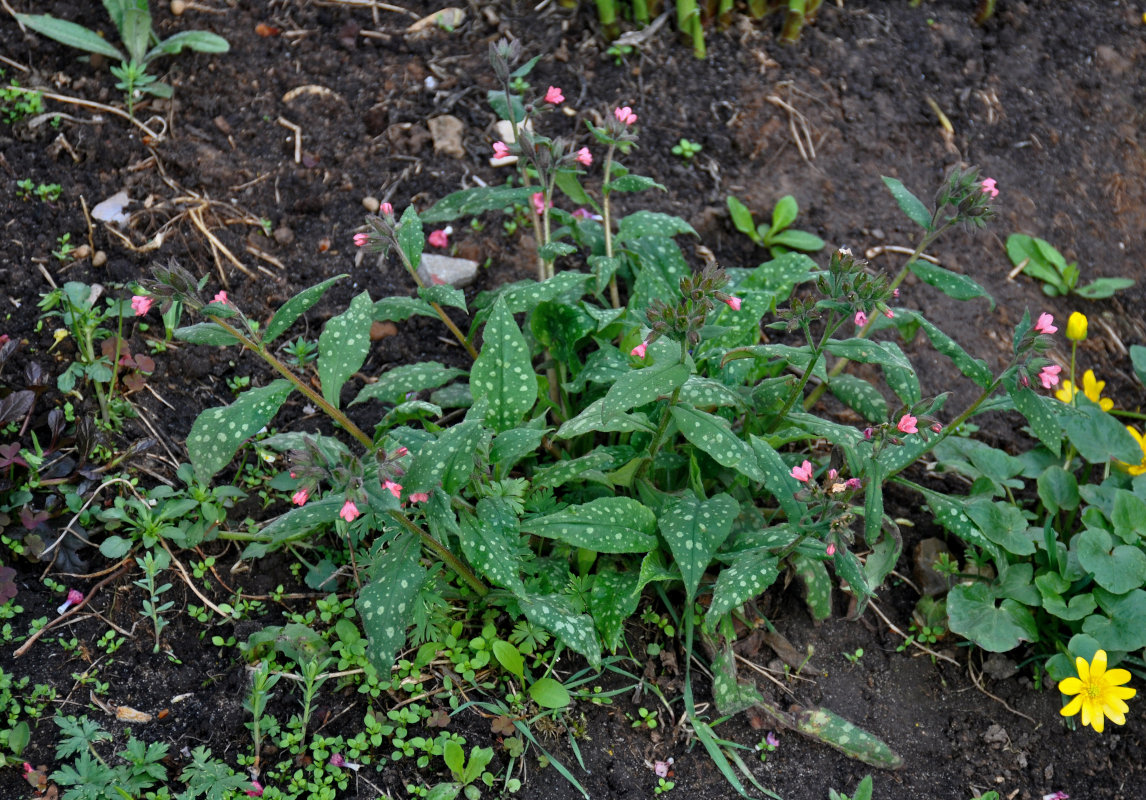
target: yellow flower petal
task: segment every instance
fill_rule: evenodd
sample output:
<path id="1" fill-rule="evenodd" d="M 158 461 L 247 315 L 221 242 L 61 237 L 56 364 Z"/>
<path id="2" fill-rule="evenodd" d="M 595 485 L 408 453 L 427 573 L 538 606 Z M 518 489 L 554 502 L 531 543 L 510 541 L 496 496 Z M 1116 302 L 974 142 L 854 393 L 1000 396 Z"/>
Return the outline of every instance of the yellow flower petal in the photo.
<path id="1" fill-rule="evenodd" d="M 1136 690 L 1129 687 L 1115 686 L 1117 687 L 1111 687 L 1106 690 L 1108 696 L 1123 700 L 1131 699 L 1136 696 Z"/>
<path id="2" fill-rule="evenodd" d="M 1105 671 L 1104 682 L 1106 687 L 1115 687 L 1128 682 L 1131 678 L 1131 673 L 1124 669 L 1117 668 Z"/>
<path id="3" fill-rule="evenodd" d="M 1082 692 L 1084 689 L 1082 681 L 1078 678 L 1074 677 L 1069 677 L 1062 680 L 1058 685 L 1060 692 L 1067 695 L 1076 695 Z"/>
<path id="4" fill-rule="evenodd" d="M 1124 724 L 1124 714 L 1129 710 L 1129 706 L 1125 702 L 1115 699 L 1110 699 L 1103 705 L 1103 709 L 1106 716 L 1120 724 Z"/>
<path id="5" fill-rule="evenodd" d="M 1062 380 L 1062 388 L 1055 392 L 1055 398 L 1064 403 L 1068 404 L 1072 402 L 1074 395 L 1074 388 L 1069 380 Z"/>
<path id="6" fill-rule="evenodd" d="M 1089 682 L 1094 683 L 1099 682 L 1106 670 L 1107 664 L 1107 653 L 1103 650 L 1099 648 L 1096 652 L 1089 666 L 1090 671 Z M 1088 679 L 1082 677 L 1080 672 L 1080 677 L 1085 681 Z"/>
<path id="7" fill-rule="evenodd" d="M 1060 714 L 1067 717 L 1072 716 L 1080 712 L 1083 702 L 1083 697 L 1079 695 L 1074 697 L 1071 701 L 1060 710 Z"/>
<path id="8" fill-rule="evenodd" d="M 1090 679 L 1090 666 L 1084 658 L 1080 657 L 1076 657 L 1076 671 L 1082 684 L 1088 684 Z"/>

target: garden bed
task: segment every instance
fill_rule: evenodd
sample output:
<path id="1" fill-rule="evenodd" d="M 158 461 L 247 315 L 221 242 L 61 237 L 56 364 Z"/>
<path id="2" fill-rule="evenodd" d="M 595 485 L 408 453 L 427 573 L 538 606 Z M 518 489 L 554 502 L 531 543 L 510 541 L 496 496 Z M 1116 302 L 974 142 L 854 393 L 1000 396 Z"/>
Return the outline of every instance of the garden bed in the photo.
<path id="1" fill-rule="evenodd" d="M 154 264 L 174 259 L 264 325 L 283 302 L 308 286 L 347 272 L 289 337 L 310 339 L 357 294 L 412 296 L 413 281 L 393 258 L 382 262 L 352 244 L 370 199 L 424 210 L 456 189 L 504 183 L 512 169 L 491 167 L 490 44 L 510 34 L 540 60 L 528 77 L 535 93 L 561 85 L 566 102 L 547 120 L 560 134 L 590 142 L 583 120 L 599 124 L 619 105 L 639 116 L 640 142 L 625 165 L 666 187 L 619 201 L 624 214 L 643 207 L 682 217 L 700 236 L 678 238 L 690 263 L 752 268 L 770 258 L 731 222 L 725 198 L 734 194 L 762 221 L 785 194 L 800 204 L 795 227 L 821 236 L 829 251 L 846 245 L 892 274 L 913 248 L 915 232 L 879 178 L 893 176 L 926 201 L 952 166 L 971 163 L 998 181 L 997 215 L 984 230 L 956 230 L 927 250 L 944 268 L 970 276 L 995 298 L 958 302 L 909 275 L 899 297 L 996 370 L 1011 356 L 1010 332 L 1024 314 L 1085 312 L 1091 334 L 1078 350 L 1079 363 L 1095 370 L 1120 409 L 1139 409 L 1145 397 L 1126 350 L 1146 340 L 1143 320 L 1146 206 L 1142 17 L 1126 3 L 1003 2 L 985 26 L 973 25 L 974 3 L 877 0 L 826 5 L 794 46 L 780 45 L 778 22 L 733 15 L 730 28 L 708 31 L 708 58 L 698 62 L 667 23 L 630 51 L 609 53 L 590 9 L 504 2 L 467 4 L 464 23 L 411 34 L 409 26 L 438 8 L 414 1 L 405 12 L 279 0 L 256 9 L 203 2 L 175 18 L 165 6 L 152 8 L 161 37 L 193 26 L 227 37 L 230 53 L 177 55 L 161 62 L 176 96 L 135 109 L 154 135 L 98 109 L 45 99 L 61 119 L 0 125 L 2 333 L 26 343 L 5 366 L 5 381 L 35 361 L 51 376 L 37 413 L 64 406 L 54 380 L 77 357 L 71 340 L 53 343 L 54 319 L 40 323 L 40 295 L 69 281 L 98 284 L 125 301 Z M 874 772 L 875 798 L 973 797 L 988 790 L 1022 800 L 1062 791 L 1079 798 L 1134 798 L 1142 779 L 1143 715 L 1132 703 L 1125 727 L 1070 730 L 1062 723 L 1060 692 L 1038 685 L 1022 649 L 994 657 L 951 635 L 932 645 L 938 656 L 902 644 L 918 597 L 910 583 L 915 545 L 943 532 L 907 490 L 893 489 L 885 503 L 904 531 L 904 555 L 870 610 L 849 622 L 848 595 L 835 591 L 833 619 L 814 626 L 796 587 L 777 582 L 757 607 L 806 661 L 785 668 L 776 649 L 748 636 L 737 650 L 778 680 L 740 668 L 777 707 L 824 705 L 885 741 L 905 762 L 901 771 L 877 771 L 812 740 L 784 732 L 766 760 L 745 754 L 757 781 L 787 800 L 824 798 Z M 0 778 L 0 797 L 31 797 L 19 764 L 61 769 L 54 714 L 87 715 L 115 736 L 102 755 L 122 749 L 128 737 L 167 744 L 171 797 L 185 788 L 177 779 L 201 745 L 235 770 L 251 746 L 248 665 L 236 647 L 254 633 L 315 609 L 318 597 L 285 553 L 242 562 L 237 547 L 217 541 L 174 554 L 188 572 L 165 571 L 174 605 L 157 654 L 135 569 L 99 574 L 115 563 L 83 548 L 86 578 L 67 577 L 5 551 L 0 560 L 17 570 L 18 606 L 0 661 L 5 674 L 21 680 L 31 742 Z M 595 799 L 649 796 L 658 784 L 653 763 L 673 758 L 674 792 L 719 799 L 736 794 L 680 721 L 680 708 L 629 687 L 606 704 L 580 703 L 559 730 L 534 732 Z M 243 380 L 257 387 L 274 377 L 251 356 L 176 342 L 152 352 L 145 343 L 162 331 L 153 312 L 150 328 L 124 331 L 134 353 L 150 353 L 156 368 L 130 398 L 140 414 L 104 440 L 105 455 L 153 440 L 123 463 L 143 484 L 174 483 L 192 424 L 202 410 L 232 401 Z M 76 52 L 20 28 L 4 14 L 5 80 L 63 95 L 121 106 L 106 64 L 77 62 Z M 536 245 L 526 224 L 509 231 L 501 214 L 485 214 L 478 225 L 454 222 L 453 253 L 482 264 L 465 298 L 536 275 Z M 1047 298 L 1036 280 L 1013 273 L 1004 242 L 1015 231 L 1041 237 L 1081 266 L 1083 283 L 1104 276 L 1139 280 L 1110 299 Z M 471 360 L 436 319 L 417 317 L 378 325 L 361 377 L 423 360 L 467 369 Z M 678 641 L 638 615 L 627 625 L 624 669 L 676 699 L 685 673 Z M 290 500 L 252 452 L 220 477 L 250 494 L 227 513 L 231 529 L 284 512 Z M 406 797 L 406 785 L 448 780 L 440 759 L 419 772 L 414 756 L 352 773 L 338 797 Z M 950 390 L 948 420 L 972 402 L 978 390 L 921 337 L 902 345 L 927 396 Z M 313 730 L 349 741 L 361 731 L 369 697 L 331 682 L 317 695 Z M 444 728 L 495 752 L 491 768 L 504 788 L 508 734 L 472 707 L 455 714 Z M 123 190 L 131 197 L 132 224 L 118 236 L 96 222 L 86 258 L 52 255 L 90 238 L 85 212 Z M 539 768 L 535 751 L 515 763 L 521 798 L 582 796 L 553 767 Z M 63 585 L 91 593 L 77 623 L 54 628 L 17 658 L 13 654 L 34 619 L 55 619 Z M 1032 447 L 1016 413 L 976 417 L 977 438 L 1014 455 Z M 62 0 L 17 10 L 51 13 L 115 35 L 101 7 Z M 775 725 L 742 713 L 717 729 L 722 738 L 754 747 Z M 458 677 L 440 665 L 420 673 L 430 711 L 449 709 L 440 687 Z M 298 709 L 298 682 L 285 678 L 268 708 L 282 726 Z M 236 606 L 245 619 L 221 623 L 189 589 L 189 581 L 213 603 Z M 313 414 L 296 395 L 273 423 L 284 431 Z M 608 693 L 637 681 L 608 671 L 590 682 Z M 966 487 L 915 470 L 911 479 L 954 494 Z M 117 705 L 155 715 L 148 723 L 116 719 Z M 671 153 L 683 137 L 703 147 L 690 161 Z M 22 191 L 24 180 L 60 191 L 55 201 Z M 98 411 L 87 395 L 69 398 L 78 417 Z M 355 405 L 350 418 L 366 428 L 377 410 Z M 434 120 L 455 119 L 461 137 L 450 142 Z M 557 668 L 564 678 L 585 667 L 569 653 Z M 24 535 L 18 508 L 8 513 L 7 536 Z M 37 685 L 55 687 L 51 703 L 27 699 Z M 650 589 L 640 610 L 665 613 Z M 382 712 L 402 701 L 398 693 L 373 703 Z M 657 727 L 639 726 L 642 710 L 658 714 Z M 118 470 L 84 477 L 89 490 Z M 847 425 L 860 420 L 841 406 L 832 410 Z M 1070 360 L 1069 344 L 1058 341 L 1057 360 Z M 410 735 L 438 735 L 419 721 Z M 71 518 L 49 513 L 52 531 Z M 695 669 L 699 702 L 709 699 Z M 211 555 L 214 568 L 189 573 Z M 271 750 L 265 764 L 290 759 Z"/>

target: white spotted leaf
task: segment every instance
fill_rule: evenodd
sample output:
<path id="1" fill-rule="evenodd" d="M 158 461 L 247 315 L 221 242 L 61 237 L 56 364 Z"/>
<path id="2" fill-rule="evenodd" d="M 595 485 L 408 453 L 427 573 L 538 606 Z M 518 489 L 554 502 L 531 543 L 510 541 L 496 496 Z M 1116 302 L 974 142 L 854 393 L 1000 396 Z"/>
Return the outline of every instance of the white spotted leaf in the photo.
<path id="1" fill-rule="evenodd" d="M 775 498 L 791 524 L 799 524 L 806 507 L 794 497 L 802 486 L 791 475 L 789 467 L 785 464 L 778 452 L 765 439 L 752 435 L 751 440 L 757 463 L 765 475 L 764 486 Z"/>
<path id="2" fill-rule="evenodd" d="M 845 340 L 829 339 L 825 344 L 825 349 L 833 355 L 846 358 L 855 362 L 872 363 L 905 369 L 912 369 L 912 365 L 898 348 L 893 349 L 884 347 L 884 343 L 865 339 L 854 338 Z"/>
<path id="3" fill-rule="evenodd" d="M 413 620 L 416 600 L 427 573 L 419 564 L 420 540 L 412 535 L 407 535 L 390 544 L 374 562 L 373 580 L 361 589 L 355 605 L 369 640 L 368 657 L 383 680 L 388 678 L 397 653 L 406 641 L 406 630 Z"/>
<path id="4" fill-rule="evenodd" d="M 883 181 L 893 196 L 901 210 L 914 222 L 926 230 L 931 231 L 933 226 L 932 213 L 914 194 L 904 186 L 902 182 L 894 178 L 882 176 Z"/>
<path id="5" fill-rule="evenodd" d="M 715 380 L 696 375 L 689 377 L 683 386 L 679 397 L 680 401 L 696 407 L 733 407 L 742 411 L 747 410 L 747 401 L 733 388 Z"/>
<path id="6" fill-rule="evenodd" d="M 467 512 L 462 512 L 459 519 L 459 537 L 463 552 L 471 564 L 491 582 L 520 596 L 525 590 L 520 575 L 520 561 L 507 542 L 507 532 L 499 523 L 499 515 L 490 513 L 490 519 L 478 518 Z M 479 510 L 488 510 L 480 504 L 488 502 L 487 498 L 479 502 Z"/>
<path id="7" fill-rule="evenodd" d="M 679 234 L 698 235 L 690 224 L 678 217 L 646 210 L 641 210 L 622 217 L 618 227 L 617 241 L 629 241 L 648 236 L 656 236 L 670 238 Z"/>
<path id="8" fill-rule="evenodd" d="M 340 391 L 347 379 L 361 368 L 369 351 L 373 308 L 368 292 L 364 292 L 354 298 L 346 312 L 329 320 L 326 324 L 319 339 L 319 353 L 317 368 L 325 400 L 338 408 Z"/>
<path id="9" fill-rule="evenodd" d="M 537 401 L 538 385 L 527 343 L 504 299 L 498 299 L 484 329 L 482 351 L 472 367 L 470 386 L 474 397 L 482 396 L 487 402 L 485 421 L 496 431 L 503 431 L 516 426 Z"/>
<path id="10" fill-rule="evenodd" d="M 440 484 L 447 495 L 453 495 L 468 481 L 475 467 L 475 456 L 479 449 L 483 449 L 489 434 L 477 421 L 466 421 L 445 430 L 436 441 L 426 445 L 415 454 L 410 467 L 402 482 L 409 492 L 428 492 Z"/>
<path id="11" fill-rule="evenodd" d="M 689 376 L 689 370 L 687 366 L 678 362 L 668 361 L 628 372 L 617 379 L 610 388 L 600 405 L 601 415 L 600 422 L 604 422 L 617 414 L 652 402 L 661 397 L 670 396 L 674 390 L 683 385 Z"/>
<path id="12" fill-rule="evenodd" d="M 701 578 L 708 567 L 714 554 L 730 533 L 732 524 L 739 513 L 739 503 L 728 494 L 719 494 L 705 501 L 699 500 L 690 490 L 662 513 L 658 521 L 661 535 L 668 544 L 674 559 L 681 572 L 689 607 L 696 594 Z"/>
<path id="13" fill-rule="evenodd" d="M 429 286 L 419 287 L 417 291 L 420 298 L 428 303 L 436 303 L 442 306 L 448 306 L 457 308 L 463 311 L 467 311 L 464 292 L 456 287 L 446 284 L 438 284 Z"/>
<path id="14" fill-rule="evenodd" d="M 303 290 L 291 298 L 277 310 L 268 324 L 263 339 L 265 344 L 269 344 L 288 329 L 297 319 L 319 301 L 330 287 L 347 276 L 343 274 L 328 279 L 316 285 Z"/>
<path id="15" fill-rule="evenodd" d="M 624 621 L 634 613 L 639 603 L 640 595 L 638 588 L 639 573 L 635 571 L 619 572 L 612 569 L 605 569 L 596 574 L 589 598 L 590 609 L 605 647 L 614 652 L 621 645 Z"/>
<path id="16" fill-rule="evenodd" d="M 421 221 L 415 208 L 411 205 L 405 209 L 399 222 L 396 233 L 397 242 L 404 255 L 413 268 L 418 267 L 425 244 L 425 237 Z"/>
<path id="17" fill-rule="evenodd" d="M 293 390 L 293 384 L 280 378 L 266 386 L 242 392 L 232 405 L 207 409 L 201 413 L 194 423 L 186 441 L 189 456 L 199 480 L 206 482 L 229 463 L 241 444 L 268 424 Z"/>
<path id="18" fill-rule="evenodd" d="M 706 453 L 721 465 L 735 469 L 755 481 L 764 482 L 765 476 L 758 465 L 752 447 L 733 433 L 724 419 L 687 406 L 675 405 L 670 411 L 682 435 L 693 445 Z"/>
<path id="19" fill-rule="evenodd" d="M 490 452 L 490 461 L 496 468 L 498 480 L 505 477 L 520 460 L 540 450 L 544 437 L 553 431 L 549 427 L 538 428 L 519 427 L 502 432 L 495 437 Z"/>
<path id="20" fill-rule="evenodd" d="M 844 373 L 831 378 L 828 387 L 832 394 L 850 408 L 858 412 L 868 422 L 881 422 L 887 419 L 889 411 L 886 401 L 877 389 L 871 383 L 855 376 Z"/>
<path id="21" fill-rule="evenodd" d="M 607 469 L 613 465 L 614 457 L 608 453 L 601 450 L 597 450 L 578 458 L 558 461 L 542 469 L 537 470 L 532 476 L 531 483 L 534 488 L 548 487 L 555 488 L 573 480 L 582 479 L 585 473 Z"/>
<path id="22" fill-rule="evenodd" d="M 712 601 L 705 617 L 706 628 L 712 630 L 723 615 L 757 596 L 774 583 L 779 576 L 777 557 L 768 548 L 755 548 L 738 553 L 733 562 L 722 570 L 715 585 Z"/>
<path id="23" fill-rule="evenodd" d="M 948 296 L 956 300 L 965 301 L 980 297 L 986 297 L 990 305 L 989 310 L 994 310 L 995 304 L 994 298 L 977 282 L 969 276 L 951 271 L 923 260 L 914 260 L 909 266 L 910 271 L 926 283 L 938 289 Z"/>
<path id="24" fill-rule="evenodd" d="M 622 497 L 607 497 L 572 506 L 556 513 L 521 522 L 521 530 L 545 537 L 556 539 L 575 546 L 602 553 L 648 552 L 657 545 L 655 537 L 656 519 L 652 511 L 635 499 Z"/>
<path id="25" fill-rule="evenodd" d="M 467 374 L 464 370 L 445 366 L 438 362 L 432 361 L 400 366 L 381 375 L 377 381 L 364 387 L 350 405 L 373 399 L 378 399 L 384 402 L 395 403 L 405 399 L 407 393 L 440 387 L 455 378 Z"/>
<path id="26" fill-rule="evenodd" d="M 373 304 L 373 319 L 380 322 L 389 321 L 403 321 L 415 315 L 438 318 L 437 313 L 424 299 L 399 296 L 385 297 Z"/>
<path id="27" fill-rule="evenodd" d="M 921 327 L 937 351 L 949 358 L 960 372 L 982 388 L 986 388 L 990 386 L 993 380 L 992 372 L 985 361 L 974 358 L 952 339 L 933 324 L 919 314 L 900 310 L 897 315 L 911 314 Z"/>
<path id="28" fill-rule="evenodd" d="M 176 339 L 198 345 L 227 346 L 238 344 L 238 340 L 215 322 L 204 322 L 178 328 L 172 333 Z"/>
<path id="29" fill-rule="evenodd" d="M 592 618 L 586 614 L 579 614 L 566 607 L 561 596 L 545 595 L 523 595 L 518 598 L 521 609 L 529 621 L 550 631 L 563 641 L 569 648 L 583 655 L 594 669 L 599 669 L 601 661 L 601 643 L 596 634 Z"/>
<path id="30" fill-rule="evenodd" d="M 567 439 L 587 433 L 644 431 L 650 433 L 654 432 L 655 428 L 644 413 L 637 412 L 632 414 L 620 413 L 612 414 L 606 417 L 604 413 L 606 398 L 600 398 L 587 406 L 575 417 L 565 422 L 555 434 L 556 438 Z"/>
<path id="31" fill-rule="evenodd" d="M 332 524 L 337 520 L 345 499 L 340 495 L 332 495 L 322 499 L 310 502 L 300 507 L 295 508 L 276 518 L 258 532 L 262 540 L 252 543 L 243 551 L 243 558 L 260 558 L 290 542 L 304 537 L 312 531 L 320 527 Z"/>

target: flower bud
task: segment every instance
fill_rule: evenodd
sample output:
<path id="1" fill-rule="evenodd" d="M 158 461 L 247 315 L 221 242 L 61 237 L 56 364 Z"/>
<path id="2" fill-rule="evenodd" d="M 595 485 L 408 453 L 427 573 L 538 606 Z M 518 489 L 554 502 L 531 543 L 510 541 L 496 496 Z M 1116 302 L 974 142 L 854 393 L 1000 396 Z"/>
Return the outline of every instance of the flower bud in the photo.
<path id="1" fill-rule="evenodd" d="M 1088 326 L 1088 320 L 1086 316 L 1079 312 L 1073 312 L 1068 319 L 1065 335 L 1068 340 L 1075 342 L 1080 342 L 1085 340 L 1087 336 Z"/>

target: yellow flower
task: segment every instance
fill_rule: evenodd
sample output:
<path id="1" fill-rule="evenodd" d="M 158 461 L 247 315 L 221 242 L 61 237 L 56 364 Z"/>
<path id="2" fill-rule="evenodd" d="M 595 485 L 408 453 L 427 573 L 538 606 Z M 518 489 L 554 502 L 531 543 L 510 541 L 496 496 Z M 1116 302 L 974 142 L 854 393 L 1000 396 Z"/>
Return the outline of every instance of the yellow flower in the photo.
<path id="1" fill-rule="evenodd" d="M 1143 459 L 1139 464 L 1133 465 L 1122 462 L 1118 462 L 1119 465 L 1132 475 L 1137 476 L 1146 473 L 1146 438 L 1141 434 L 1132 426 L 1127 426 L 1127 430 L 1138 443 L 1143 452 Z"/>
<path id="2" fill-rule="evenodd" d="M 1125 724 L 1125 714 L 1129 707 L 1124 701 L 1135 696 L 1136 690 L 1120 685 L 1127 683 L 1131 677 L 1130 672 L 1124 669 L 1107 670 L 1107 653 L 1100 648 L 1089 665 L 1082 657 L 1076 658 L 1076 667 L 1079 677 L 1069 677 L 1059 682 L 1059 690 L 1066 695 L 1077 695 L 1059 711 L 1064 716 L 1072 716 L 1080 712 L 1083 726 L 1090 725 L 1100 734 L 1104 727 L 1104 716 L 1119 725 Z"/>
<path id="3" fill-rule="evenodd" d="M 1088 370 L 1083 374 L 1082 388 L 1083 394 L 1090 400 L 1099 405 L 1103 411 L 1108 411 L 1115 405 L 1111 399 L 1101 397 L 1101 393 L 1105 386 L 1105 381 L 1097 381 L 1094 374 L 1093 370 Z M 1072 402 L 1079 387 L 1074 385 L 1068 380 L 1063 380 L 1062 388 L 1055 393 L 1055 397 L 1061 401 L 1068 404 Z"/>
<path id="4" fill-rule="evenodd" d="M 1087 336 L 1088 320 L 1086 316 L 1079 312 L 1073 312 L 1070 316 L 1068 320 L 1065 334 L 1067 339 L 1076 342 L 1085 340 Z"/>

